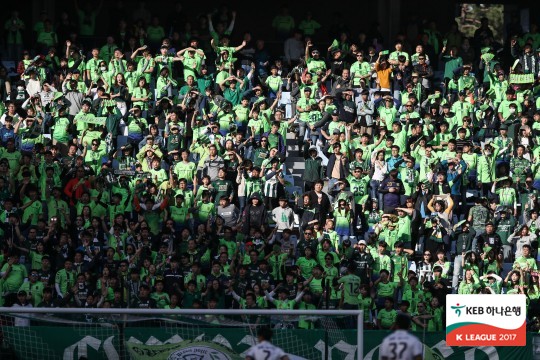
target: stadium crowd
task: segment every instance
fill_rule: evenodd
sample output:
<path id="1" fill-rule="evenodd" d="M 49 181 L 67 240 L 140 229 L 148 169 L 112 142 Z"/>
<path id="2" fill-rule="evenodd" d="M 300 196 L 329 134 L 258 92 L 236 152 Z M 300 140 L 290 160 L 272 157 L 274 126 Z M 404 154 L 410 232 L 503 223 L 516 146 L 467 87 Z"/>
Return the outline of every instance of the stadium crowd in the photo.
<path id="1" fill-rule="evenodd" d="M 410 314 L 415 330 L 443 331 L 446 293 L 526 294 L 529 300 L 529 322 L 535 325 L 540 289 L 537 261 L 538 256 L 540 168 L 540 35 L 535 24 L 527 34 L 516 28 L 502 44 L 497 41 L 485 17 L 471 39 L 460 33 L 455 23 L 447 34 L 438 33 L 436 22 L 424 22 L 413 40 L 400 33 L 395 41 L 383 43 L 381 37 L 339 32 L 332 43 L 317 42 L 317 32 L 326 25 L 307 15 L 299 22 L 284 7 L 271 24 L 284 50 L 271 57 L 262 39 L 254 40 L 247 31 L 238 43 L 231 40 L 237 13 L 226 8 L 168 28 L 159 19 L 140 11 L 141 18 L 118 20 L 118 31 L 98 42 L 92 36 L 99 7 L 80 9 L 75 1 L 77 24 L 66 11 L 54 25 L 45 15 L 34 26 L 33 44 L 22 44 L 22 34 L 28 28 L 15 11 L 6 23 L 8 55 L 17 61 L 17 76 L 8 76 L 7 68 L 0 68 L 0 264 L 2 306 L 109 308 L 193 308 L 364 309 L 367 328 L 393 328 L 397 313 Z M 290 193 L 285 162 L 293 150 L 305 158 L 301 193 Z M 315 324 L 306 318 L 294 325 L 311 329 Z"/>

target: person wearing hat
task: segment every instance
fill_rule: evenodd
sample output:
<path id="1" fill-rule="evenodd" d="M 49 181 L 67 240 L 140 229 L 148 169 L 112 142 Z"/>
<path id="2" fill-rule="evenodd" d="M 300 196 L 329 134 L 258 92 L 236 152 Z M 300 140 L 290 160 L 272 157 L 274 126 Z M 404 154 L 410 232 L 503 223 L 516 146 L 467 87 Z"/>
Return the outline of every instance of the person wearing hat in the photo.
<path id="1" fill-rule="evenodd" d="M 385 126 L 388 131 L 392 130 L 392 125 L 397 118 L 398 110 L 395 105 L 394 100 L 389 94 L 383 98 L 384 103 L 384 107 L 379 107 L 378 111 L 381 123 Z"/>
<path id="2" fill-rule="evenodd" d="M 374 262 L 374 260 L 371 254 L 367 249 L 367 244 L 365 240 L 361 239 L 354 247 L 354 251 L 350 259 L 350 262 L 355 264 L 355 274 L 360 277 L 362 283 L 366 284 L 370 282 L 372 278 L 372 273 Z"/>
<path id="3" fill-rule="evenodd" d="M 470 102 L 466 98 L 466 94 L 467 94 L 465 90 L 460 90 L 458 94 L 458 100 L 454 102 L 451 108 L 452 113 L 454 113 L 457 123 L 461 123 L 464 117 L 467 116 L 471 117 L 473 113 L 473 107 Z"/>
<path id="4" fill-rule="evenodd" d="M 514 151 L 514 141 L 513 136 L 509 136 L 509 128 L 508 124 L 502 123 L 499 128 L 499 135 L 495 137 L 493 141 L 500 149 L 496 157 L 498 163 L 502 162 L 509 163 L 512 155 Z M 515 126 L 511 125 L 512 127 L 512 133 L 514 133 Z M 490 134 L 485 134 L 488 139 Z"/>
<path id="5" fill-rule="evenodd" d="M 306 141 L 303 148 L 303 153 L 305 161 L 305 167 L 303 175 L 304 189 L 304 193 L 313 190 L 315 183 L 323 178 L 324 176 L 323 172 L 322 159 L 318 154 L 318 150 L 315 145 L 311 145 Z"/>
<path id="6" fill-rule="evenodd" d="M 31 308 L 33 307 L 31 303 L 29 301 L 28 294 L 25 290 L 21 290 L 17 292 L 16 296 L 16 300 L 13 304 L 12 307 L 24 307 Z M 14 326 L 19 327 L 29 327 L 30 325 L 30 318 L 26 317 L 14 317 Z"/>
<path id="7" fill-rule="evenodd" d="M 506 91 L 506 99 L 502 101 L 497 109 L 497 115 L 502 124 L 504 122 L 510 117 L 513 116 L 518 119 L 521 115 L 522 109 L 520 102 L 514 99 L 515 95 L 515 90 L 510 87 Z M 509 106 L 513 103 L 514 107 Z"/>

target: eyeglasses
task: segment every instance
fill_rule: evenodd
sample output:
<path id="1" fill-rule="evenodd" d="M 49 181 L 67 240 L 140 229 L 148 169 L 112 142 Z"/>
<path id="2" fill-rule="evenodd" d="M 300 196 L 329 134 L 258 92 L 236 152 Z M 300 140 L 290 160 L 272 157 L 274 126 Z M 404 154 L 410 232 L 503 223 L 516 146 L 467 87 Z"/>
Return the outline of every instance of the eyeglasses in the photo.
<path id="1" fill-rule="evenodd" d="M 310 235 L 313 233 L 309 232 L 304 232 L 305 235 Z"/>

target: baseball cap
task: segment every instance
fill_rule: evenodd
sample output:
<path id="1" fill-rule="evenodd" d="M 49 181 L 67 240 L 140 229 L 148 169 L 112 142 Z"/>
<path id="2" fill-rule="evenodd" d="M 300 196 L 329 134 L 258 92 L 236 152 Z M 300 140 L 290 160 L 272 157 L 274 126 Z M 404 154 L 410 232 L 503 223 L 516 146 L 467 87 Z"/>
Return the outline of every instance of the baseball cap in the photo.
<path id="1" fill-rule="evenodd" d="M 363 245 L 367 245 L 366 241 L 364 240 L 359 240 L 358 243 L 358 245 L 363 244 Z"/>

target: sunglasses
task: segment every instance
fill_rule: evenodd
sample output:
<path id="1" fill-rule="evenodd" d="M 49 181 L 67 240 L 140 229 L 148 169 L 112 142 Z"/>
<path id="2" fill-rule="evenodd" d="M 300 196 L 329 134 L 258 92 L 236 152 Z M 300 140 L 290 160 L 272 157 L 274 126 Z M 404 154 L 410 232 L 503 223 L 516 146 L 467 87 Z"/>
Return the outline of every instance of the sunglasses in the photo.
<path id="1" fill-rule="evenodd" d="M 313 233 L 309 232 L 304 232 L 305 235 L 310 235 Z"/>

